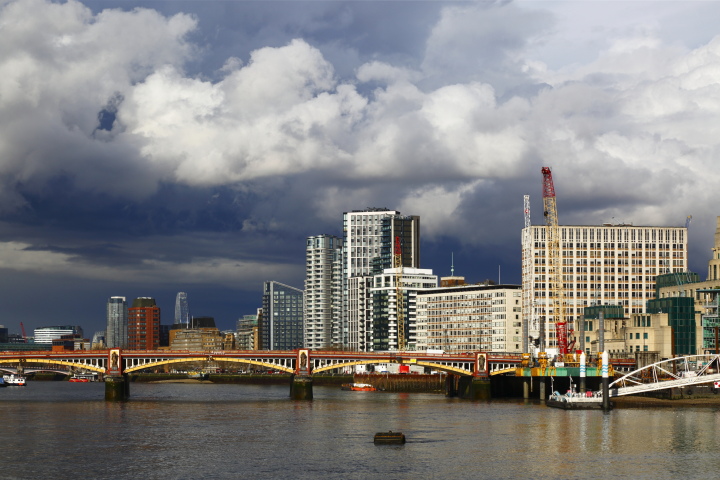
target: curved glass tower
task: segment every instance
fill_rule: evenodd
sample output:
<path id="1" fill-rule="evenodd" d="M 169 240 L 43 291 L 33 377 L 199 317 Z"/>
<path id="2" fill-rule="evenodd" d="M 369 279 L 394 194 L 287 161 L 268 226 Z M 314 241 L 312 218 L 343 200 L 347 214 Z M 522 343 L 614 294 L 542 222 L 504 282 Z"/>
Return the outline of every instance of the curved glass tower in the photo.
<path id="1" fill-rule="evenodd" d="M 188 326 L 189 322 L 189 311 L 187 297 L 187 293 L 183 292 L 178 292 L 176 298 L 175 311 L 174 324 L 183 324 Z"/>

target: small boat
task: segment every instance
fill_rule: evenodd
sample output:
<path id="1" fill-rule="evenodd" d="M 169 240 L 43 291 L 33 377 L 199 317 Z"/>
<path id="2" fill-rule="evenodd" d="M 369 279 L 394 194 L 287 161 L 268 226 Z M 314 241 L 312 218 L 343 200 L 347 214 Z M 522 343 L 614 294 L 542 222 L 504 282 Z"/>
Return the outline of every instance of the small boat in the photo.
<path id="1" fill-rule="evenodd" d="M 570 392 L 563 394 L 555 391 L 550 396 L 546 403 L 547 407 L 559 408 L 569 410 L 576 410 L 599 409 L 603 409 L 603 400 L 601 392 L 591 392 L 589 391 L 583 394 Z M 612 402 L 610 406 L 612 409 Z"/>
<path id="2" fill-rule="evenodd" d="M 90 379 L 87 377 L 74 375 L 67 381 L 75 383 L 85 383 L 90 382 Z"/>
<path id="3" fill-rule="evenodd" d="M 359 383 L 349 383 L 347 384 L 342 384 L 341 387 L 342 390 L 351 391 L 374 391 L 378 390 L 371 384 Z"/>
<path id="4" fill-rule="evenodd" d="M 191 371 L 189 372 L 188 373 L 188 378 L 191 379 L 206 380 L 209 378 L 209 374 L 205 372 L 199 371 Z"/>
<path id="5" fill-rule="evenodd" d="M 26 386 L 26 379 L 24 376 L 12 374 L 7 375 L 3 375 L 3 381 L 6 386 Z"/>

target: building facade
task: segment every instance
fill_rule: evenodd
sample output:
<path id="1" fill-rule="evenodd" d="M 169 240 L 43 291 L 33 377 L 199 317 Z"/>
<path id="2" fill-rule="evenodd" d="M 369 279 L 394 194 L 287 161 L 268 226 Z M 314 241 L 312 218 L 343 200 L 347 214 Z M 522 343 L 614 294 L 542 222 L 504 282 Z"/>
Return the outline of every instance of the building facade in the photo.
<path id="1" fill-rule="evenodd" d="M 187 292 L 178 292 L 176 296 L 174 322 L 174 324 L 182 324 L 189 325 L 189 309 L 187 296 Z"/>
<path id="2" fill-rule="evenodd" d="M 160 309 L 156 304 L 155 299 L 148 297 L 138 297 L 133 302 L 132 307 L 128 308 L 128 344 L 127 348 L 133 350 L 155 350 L 159 348 L 160 344 Z"/>
<path id="3" fill-rule="evenodd" d="M 467 353 L 479 351 L 492 352 L 522 352 L 522 292 L 521 285 L 461 284 L 418 292 L 417 299 L 417 350 L 440 350 L 447 353 Z"/>
<path id="4" fill-rule="evenodd" d="M 568 325 L 577 333 L 579 319 L 587 305 L 606 304 L 622 306 L 626 315 L 645 313 L 647 301 L 655 298 L 655 277 L 660 274 L 684 272 L 687 268 L 687 227 L 643 227 L 624 224 L 613 225 L 608 224 L 599 226 L 560 226 L 560 250 L 565 312 Z M 540 349 L 557 348 L 554 326 L 555 314 L 551 307 L 551 287 L 548 276 L 549 259 L 546 244 L 546 226 L 531 226 L 523 229 L 522 240 L 523 269 L 522 280 L 523 295 L 522 316 L 531 340 L 538 339 L 543 319 L 546 326 L 545 344 Z"/>
<path id="5" fill-rule="evenodd" d="M 257 344 L 259 321 L 258 315 L 244 315 L 243 317 L 237 320 L 236 327 L 236 336 L 237 348 L 240 350 L 255 350 L 259 349 L 259 345 Z"/>
<path id="6" fill-rule="evenodd" d="M 367 309 L 370 313 L 365 329 L 361 333 L 367 337 L 366 343 L 371 351 L 415 350 L 417 345 L 416 326 L 417 315 L 416 296 L 426 290 L 437 288 L 438 284 L 438 278 L 430 269 L 402 268 L 399 273 L 397 268 L 388 268 L 381 274 L 372 276 L 372 285 L 369 291 L 370 304 Z M 404 346 L 399 344 L 399 322 L 400 318 L 404 326 Z M 402 302 L 399 302 L 399 295 L 402 295 Z M 401 288 L 396 285 L 399 279 Z"/>
<path id="7" fill-rule="evenodd" d="M 83 331 L 81 327 L 77 326 L 66 325 L 64 326 L 53 326 L 34 328 L 34 344 L 48 345 L 52 346 L 53 340 L 59 339 L 63 336 L 68 335 L 76 335 L 83 336 Z"/>
<path id="8" fill-rule="evenodd" d="M 107 315 L 106 338 L 106 343 L 108 348 L 126 348 L 128 341 L 128 305 L 125 297 L 115 296 L 109 298 L 107 302 Z"/>
<path id="9" fill-rule="evenodd" d="M 306 270 L 304 316 L 304 347 L 312 349 L 324 349 L 332 346 L 333 319 L 339 317 L 339 304 L 335 302 L 337 286 L 341 279 L 337 276 L 338 272 L 337 263 L 341 260 L 342 250 L 342 238 L 330 235 L 309 236 L 306 243 Z"/>
<path id="10" fill-rule="evenodd" d="M 412 268 L 420 268 L 420 218 L 416 216 L 404 216 L 398 211 L 381 208 L 371 208 L 343 213 L 343 235 L 341 273 L 342 277 L 340 315 L 333 327 L 333 344 L 351 350 L 363 350 L 364 337 L 358 329 L 362 327 L 363 311 L 353 311 L 354 305 L 362 309 L 362 302 L 351 306 L 352 299 L 361 297 L 363 293 L 352 288 L 365 288 L 368 284 L 353 278 L 366 278 L 376 274 L 381 274 L 385 269 L 394 267 L 393 261 L 395 253 L 396 239 L 400 240 L 402 266 Z"/>
<path id="11" fill-rule="evenodd" d="M 274 281 L 266 281 L 264 285 L 261 340 L 262 339 L 262 350 L 290 350 L 301 348 L 304 340 L 303 313 L 304 296 L 302 290 Z"/>

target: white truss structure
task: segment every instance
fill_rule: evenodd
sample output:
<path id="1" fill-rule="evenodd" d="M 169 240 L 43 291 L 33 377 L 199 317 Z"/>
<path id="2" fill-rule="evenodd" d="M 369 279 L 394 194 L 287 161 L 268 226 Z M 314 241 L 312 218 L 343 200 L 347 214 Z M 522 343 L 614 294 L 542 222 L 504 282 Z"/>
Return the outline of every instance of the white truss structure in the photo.
<path id="1" fill-rule="evenodd" d="M 697 355 L 681 357 L 660 361 L 636 370 L 625 375 L 610 384 L 610 397 L 629 395 L 646 392 L 699 384 L 703 384 L 720 381 L 720 355 L 714 354 L 712 355 Z"/>

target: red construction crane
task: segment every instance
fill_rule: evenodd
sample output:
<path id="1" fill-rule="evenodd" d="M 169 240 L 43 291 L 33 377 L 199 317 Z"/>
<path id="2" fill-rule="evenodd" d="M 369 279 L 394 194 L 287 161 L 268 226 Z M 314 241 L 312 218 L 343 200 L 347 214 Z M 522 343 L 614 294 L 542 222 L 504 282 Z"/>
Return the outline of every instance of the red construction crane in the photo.
<path id="1" fill-rule="evenodd" d="M 24 322 L 20 322 L 20 325 L 22 334 L 23 342 L 26 343 L 27 343 L 27 338 L 23 323 Z"/>
<path id="2" fill-rule="evenodd" d="M 552 315 L 553 321 L 548 323 L 553 323 L 555 327 L 558 353 L 564 355 L 568 353 L 568 330 L 572 333 L 572 328 L 568 329 L 565 312 L 564 295 L 564 288 L 562 280 L 562 270 L 560 250 L 560 232 L 558 221 L 555 191 L 550 167 L 543 167 L 541 171 L 543 176 L 543 199 L 546 230 L 546 243 L 548 264 L 546 273 L 550 297 L 548 307 L 552 307 L 552 313 L 550 308 L 546 308 L 546 318 Z"/>

